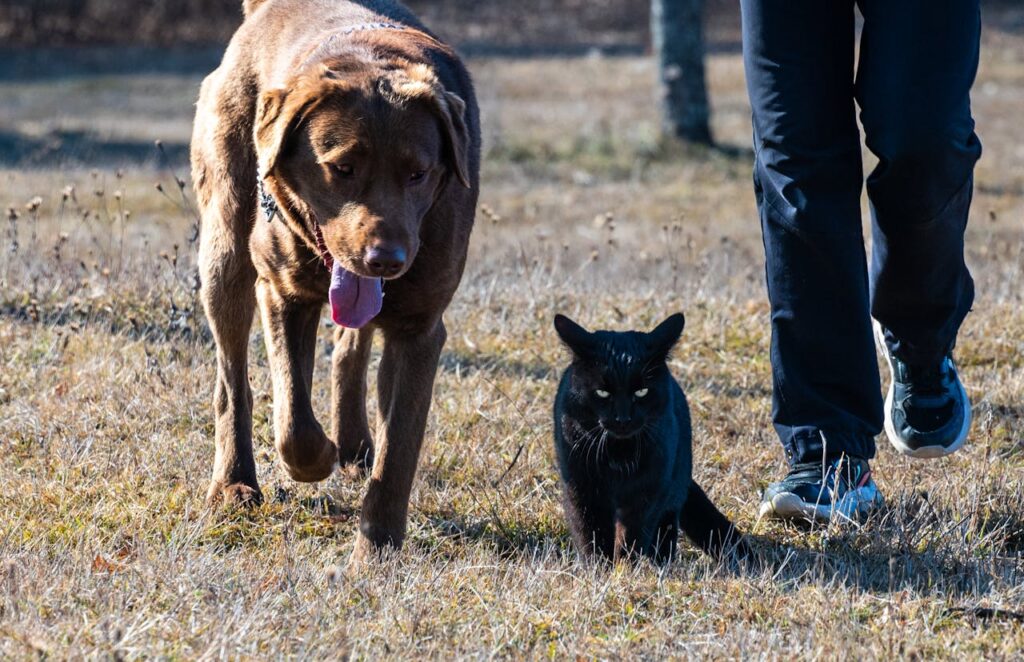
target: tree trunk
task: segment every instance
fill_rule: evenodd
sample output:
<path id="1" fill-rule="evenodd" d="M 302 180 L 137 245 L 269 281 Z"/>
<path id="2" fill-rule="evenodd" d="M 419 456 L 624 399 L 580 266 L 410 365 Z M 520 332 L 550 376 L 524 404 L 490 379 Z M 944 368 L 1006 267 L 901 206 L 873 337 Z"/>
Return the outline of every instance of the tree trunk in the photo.
<path id="1" fill-rule="evenodd" d="M 709 122 L 710 111 L 705 83 L 703 21 L 704 0 L 652 0 L 651 15 L 654 48 L 659 60 L 659 89 L 663 110 L 663 124 L 665 132 L 685 141 L 703 144 L 712 144 Z"/>

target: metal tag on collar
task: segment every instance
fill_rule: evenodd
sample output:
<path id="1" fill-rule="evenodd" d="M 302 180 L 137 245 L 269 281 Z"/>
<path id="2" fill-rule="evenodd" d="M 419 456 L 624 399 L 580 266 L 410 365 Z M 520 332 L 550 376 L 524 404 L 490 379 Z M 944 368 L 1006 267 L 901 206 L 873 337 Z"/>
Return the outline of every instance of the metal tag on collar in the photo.
<path id="1" fill-rule="evenodd" d="M 404 27 L 396 24 L 381 22 L 376 22 L 374 23 L 369 23 L 361 24 L 347 28 L 340 33 L 345 34 L 350 34 L 363 31 L 388 30 L 403 30 Z"/>
<path id="2" fill-rule="evenodd" d="M 278 215 L 279 211 L 277 204 L 273 197 L 266 190 L 262 175 L 258 179 L 258 187 L 259 205 L 268 223 L 272 221 Z"/>
<path id="3" fill-rule="evenodd" d="M 338 38 L 351 35 L 355 33 L 371 31 L 386 30 L 405 31 L 407 28 L 401 25 L 391 23 L 377 22 L 375 23 L 367 23 L 351 26 L 331 35 L 303 60 L 299 68 L 304 68 L 316 60 L 325 56 L 330 50 Z"/>

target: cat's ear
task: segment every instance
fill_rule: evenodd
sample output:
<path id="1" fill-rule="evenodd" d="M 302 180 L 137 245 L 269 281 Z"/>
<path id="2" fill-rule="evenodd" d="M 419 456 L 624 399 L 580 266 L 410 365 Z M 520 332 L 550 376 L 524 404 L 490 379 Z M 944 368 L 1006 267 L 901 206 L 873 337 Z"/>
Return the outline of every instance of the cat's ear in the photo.
<path id="1" fill-rule="evenodd" d="M 577 356 L 584 356 L 589 354 L 593 344 L 593 336 L 587 330 L 564 315 L 557 314 L 554 319 L 554 326 L 559 336 L 565 345 Z"/>
<path id="2" fill-rule="evenodd" d="M 666 358 L 679 339 L 685 326 L 685 316 L 681 313 L 676 313 L 669 317 L 657 326 L 654 330 L 646 335 L 652 358 Z"/>

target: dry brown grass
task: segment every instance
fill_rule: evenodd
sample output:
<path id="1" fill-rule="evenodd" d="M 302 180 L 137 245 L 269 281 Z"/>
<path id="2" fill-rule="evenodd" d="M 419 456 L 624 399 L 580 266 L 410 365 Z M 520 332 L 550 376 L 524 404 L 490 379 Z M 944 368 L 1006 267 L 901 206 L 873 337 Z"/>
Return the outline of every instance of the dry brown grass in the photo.
<path id="1" fill-rule="evenodd" d="M 310 657 L 636 657 L 1017 657 L 1022 647 L 1024 520 L 1024 315 L 1020 308 L 1024 250 L 1024 129 L 1017 117 L 1024 94 L 1024 38 L 1002 33 L 987 52 L 974 103 L 986 149 L 968 242 L 980 298 L 963 332 L 959 354 L 977 416 L 970 444 L 953 459 L 915 463 L 882 446 L 875 466 L 888 508 L 861 528 L 801 528 L 753 521 L 758 491 L 783 468 L 769 422 L 768 323 L 748 155 L 721 152 L 673 154 L 657 146 L 650 85 L 654 73 L 647 59 L 480 60 L 472 62 L 486 111 L 488 155 L 481 212 L 463 287 L 447 316 L 450 333 L 412 507 L 410 539 L 402 554 L 356 578 L 344 575 L 362 485 L 336 477 L 317 485 L 294 485 L 274 464 L 269 415 L 270 387 L 261 337 L 252 339 L 256 450 L 267 504 L 252 513 L 209 515 L 201 504 L 213 454 L 210 408 L 213 355 L 194 298 L 192 220 L 170 173 L 137 167 L 118 178 L 112 169 L 7 171 L 0 174 L 0 200 L 18 213 L 5 224 L 0 279 L 0 656 Z M 563 356 L 549 324 L 555 311 L 568 312 L 595 326 L 640 327 L 681 308 L 689 322 L 673 367 L 690 395 L 696 425 L 697 476 L 730 515 L 755 536 L 764 569 L 721 568 L 689 549 L 669 569 L 580 566 L 568 546 L 550 447 L 549 409 Z M 717 135 L 728 145 L 747 145 L 748 121 L 738 57 L 723 54 L 710 62 Z M 317 361 L 316 407 L 326 417 L 329 337 L 326 327 Z M 167 141 L 179 140 L 184 116 L 167 117 Z M 61 200 L 66 184 L 75 184 L 75 199 Z M 89 104 L 88 90 L 68 104 Z"/>

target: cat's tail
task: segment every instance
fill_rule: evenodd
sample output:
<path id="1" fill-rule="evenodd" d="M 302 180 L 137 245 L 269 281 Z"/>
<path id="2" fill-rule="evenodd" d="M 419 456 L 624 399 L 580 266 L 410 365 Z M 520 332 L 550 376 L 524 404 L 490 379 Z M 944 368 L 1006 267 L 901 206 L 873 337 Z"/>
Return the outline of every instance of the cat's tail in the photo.
<path id="1" fill-rule="evenodd" d="M 695 544 L 709 554 L 717 558 L 724 553 L 734 552 L 738 558 L 746 558 L 750 556 L 750 551 L 740 531 L 716 507 L 697 483 L 693 481 L 680 515 L 680 525 L 687 537 Z"/>

